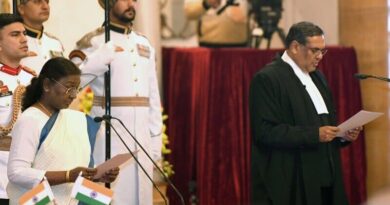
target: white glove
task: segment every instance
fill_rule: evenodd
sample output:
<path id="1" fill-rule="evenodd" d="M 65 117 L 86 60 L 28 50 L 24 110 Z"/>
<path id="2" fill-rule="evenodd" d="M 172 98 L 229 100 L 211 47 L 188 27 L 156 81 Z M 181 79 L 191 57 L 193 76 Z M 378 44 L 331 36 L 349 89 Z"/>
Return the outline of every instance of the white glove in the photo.
<path id="1" fill-rule="evenodd" d="M 80 69 L 83 70 L 83 73 L 92 73 L 99 76 L 108 71 L 108 66 L 114 59 L 114 55 L 116 51 L 115 47 L 111 41 L 107 42 L 107 43 L 100 45 L 98 49 L 97 49 L 89 55 L 86 58 L 82 64 L 80 65 Z"/>
<path id="2" fill-rule="evenodd" d="M 162 146 L 162 138 L 161 134 L 157 136 L 153 136 L 151 140 L 152 144 L 151 149 L 151 156 L 154 161 L 156 161 L 160 160 L 162 156 L 161 152 Z"/>

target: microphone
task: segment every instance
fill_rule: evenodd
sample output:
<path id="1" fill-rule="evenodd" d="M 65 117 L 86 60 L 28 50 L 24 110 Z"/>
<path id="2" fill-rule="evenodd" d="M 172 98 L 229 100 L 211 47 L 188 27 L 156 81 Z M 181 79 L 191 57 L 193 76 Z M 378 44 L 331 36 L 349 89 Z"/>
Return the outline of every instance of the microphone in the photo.
<path id="1" fill-rule="evenodd" d="M 390 82 L 390 79 L 385 77 L 380 77 L 372 75 L 364 74 L 363 74 L 358 73 L 354 74 L 354 77 L 358 79 L 363 80 L 368 78 L 372 78 L 388 82 Z"/>
<path id="2" fill-rule="evenodd" d="M 94 120 L 96 122 L 100 122 L 111 119 L 108 115 L 104 115 L 101 117 L 95 117 Z"/>
<path id="3" fill-rule="evenodd" d="M 95 122 L 99 122 L 98 123 L 103 121 L 103 117 L 96 117 L 93 119 Z"/>
<path id="4" fill-rule="evenodd" d="M 108 124 L 109 124 L 111 128 L 112 128 L 128 151 L 135 160 L 147 177 L 151 182 L 152 183 L 154 188 L 156 189 L 163 199 L 166 205 L 168 204 L 166 198 L 159 188 L 157 187 L 156 183 L 152 180 L 151 176 L 150 176 L 142 165 L 127 145 L 114 127 L 109 121 L 110 117 L 107 115 L 103 115 L 103 117 L 95 117 L 94 120 L 96 122 L 100 122 L 104 121 Z"/>
<path id="5" fill-rule="evenodd" d="M 180 192 L 168 177 L 167 177 L 156 163 L 141 144 L 127 128 L 122 121 L 118 118 L 112 116 L 106 115 L 101 116 L 103 117 L 95 117 L 95 119 L 101 119 L 107 121 L 109 120 L 107 119 L 114 119 L 118 121 L 131 137 L 136 143 L 143 151 L 149 159 L 153 164 L 154 166 L 159 172 L 164 179 L 169 184 L 179 197 L 181 201 L 182 204 L 185 205 L 184 199 L 181 193 Z M 122 142 L 124 143 L 123 140 Z"/>

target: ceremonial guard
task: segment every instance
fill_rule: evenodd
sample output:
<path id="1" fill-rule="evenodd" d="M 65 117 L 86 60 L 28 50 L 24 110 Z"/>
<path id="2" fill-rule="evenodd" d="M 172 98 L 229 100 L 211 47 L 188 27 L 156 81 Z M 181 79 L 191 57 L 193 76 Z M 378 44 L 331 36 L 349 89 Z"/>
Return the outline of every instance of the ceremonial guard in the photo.
<path id="1" fill-rule="evenodd" d="M 25 35 L 25 29 L 22 23 L 22 18 L 10 14 L 0 14 L 0 204 L 5 204 L 7 201 L 6 186 L 8 182 L 7 173 L 7 165 L 11 139 L 10 133 L 16 120 L 20 113 L 21 101 L 22 95 L 25 89 L 25 85 L 29 84 L 30 80 L 36 73 L 32 70 L 25 67 L 20 64 L 20 60 L 27 55 L 28 48 L 27 43 L 27 39 Z"/>
<path id="2" fill-rule="evenodd" d="M 22 59 L 21 64 L 30 68 L 34 69 L 38 74 L 45 62 L 54 57 L 59 57 L 63 56 L 64 49 L 62 44 L 59 39 L 48 33 L 44 31 L 43 23 L 47 21 L 49 17 L 50 13 L 50 8 L 48 0 L 18 0 L 18 12 L 23 19 L 25 28 L 26 27 L 29 50 L 28 57 Z"/>
<path id="3" fill-rule="evenodd" d="M 133 0 L 110 1 L 110 17 L 111 21 L 109 26 L 111 39 L 110 43 L 105 43 L 104 28 L 99 28 L 87 34 L 77 42 L 77 50 L 70 52 L 70 59 L 81 67 L 82 73 L 93 73 L 99 77 L 90 84 L 95 94 L 94 106 L 90 114 L 97 116 L 105 115 L 104 101 L 105 97 L 104 87 L 110 85 L 104 85 L 104 74 L 111 65 L 111 115 L 122 120 L 130 131 L 155 160 L 161 158 L 161 136 L 162 124 L 161 105 L 156 72 L 155 52 L 148 39 L 132 29 L 132 22 L 135 16 L 137 1 Z M 152 184 L 134 160 L 123 166 L 116 181 L 110 185 L 114 192 L 113 205 L 125 204 L 130 205 L 136 205 L 141 204 L 152 205 L 153 197 Z M 105 137 L 104 126 L 98 136 L 95 148 L 95 162 L 100 163 L 105 160 Z M 112 123 L 132 151 L 140 149 L 117 121 L 112 119 Z M 114 132 L 111 132 L 111 156 L 128 152 Z M 136 156 L 149 175 L 153 176 L 153 166 L 141 149 Z M 104 0 L 99 0 L 100 6 L 104 5 Z"/>

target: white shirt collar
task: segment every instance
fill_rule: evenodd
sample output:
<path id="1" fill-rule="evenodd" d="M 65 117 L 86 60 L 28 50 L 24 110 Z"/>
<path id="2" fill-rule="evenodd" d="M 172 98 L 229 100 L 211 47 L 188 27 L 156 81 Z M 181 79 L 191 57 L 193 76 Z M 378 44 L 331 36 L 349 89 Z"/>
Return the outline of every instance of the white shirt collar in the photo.
<path id="1" fill-rule="evenodd" d="M 281 59 L 285 62 L 289 64 L 292 68 L 295 74 L 304 86 L 310 97 L 315 107 L 318 114 L 320 114 L 329 113 L 327 109 L 326 105 L 321 94 L 316 86 L 312 80 L 308 72 L 304 72 L 285 51 L 282 56 Z"/>

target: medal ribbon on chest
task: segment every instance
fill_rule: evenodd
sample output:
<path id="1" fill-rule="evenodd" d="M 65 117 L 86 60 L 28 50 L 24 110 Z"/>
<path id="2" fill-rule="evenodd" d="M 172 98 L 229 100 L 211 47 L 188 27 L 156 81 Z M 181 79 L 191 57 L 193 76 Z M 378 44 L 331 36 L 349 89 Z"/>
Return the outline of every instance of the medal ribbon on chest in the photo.
<path id="1" fill-rule="evenodd" d="M 137 48 L 138 52 L 139 55 L 146 58 L 150 58 L 150 51 L 149 47 L 141 44 L 137 44 Z"/>

